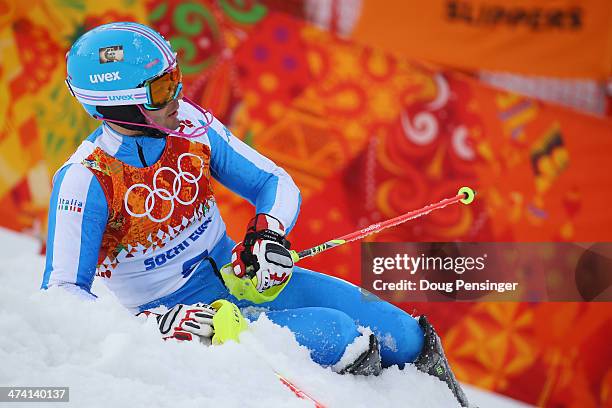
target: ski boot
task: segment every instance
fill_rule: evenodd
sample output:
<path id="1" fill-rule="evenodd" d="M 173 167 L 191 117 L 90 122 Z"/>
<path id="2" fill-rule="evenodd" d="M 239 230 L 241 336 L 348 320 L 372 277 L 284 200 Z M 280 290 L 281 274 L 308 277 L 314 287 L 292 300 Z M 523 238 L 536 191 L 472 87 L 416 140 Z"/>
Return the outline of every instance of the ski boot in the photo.
<path id="1" fill-rule="evenodd" d="M 378 340 L 374 334 L 370 332 L 369 339 L 369 348 L 359 355 L 356 360 L 348 365 L 338 373 L 341 374 L 348 374 L 369 376 L 370 375 L 378 376 L 382 370 L 380 353 Z"/>
<path id="2" fill-rule="evenodd" d="M 418 370 L 433 376 L 446 383 L 459 403 L 463 407 L 469 407 L 468 401 L 460 385 L 454 375 L 445 356 L 439 336 L 437 334 L 425 316 L 419 316 L 418 321 L 419 325 L 424 333 L 424 344 L 421 353 L 414 362 L 414 364 Z"/>

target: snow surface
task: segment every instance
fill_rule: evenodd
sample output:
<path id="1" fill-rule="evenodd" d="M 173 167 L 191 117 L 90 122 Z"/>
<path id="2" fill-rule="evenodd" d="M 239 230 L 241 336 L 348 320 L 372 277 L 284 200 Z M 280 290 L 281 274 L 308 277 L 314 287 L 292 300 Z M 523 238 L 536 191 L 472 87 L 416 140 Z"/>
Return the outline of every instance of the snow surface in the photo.
<path id="1" fill-rule="evenodd" d="M 263 316 L 242 335 L 240 344 L 231 342 L 222 346 L 207 347 L 194 343 L 163 342 L 152 319 L 144 320 L 133 316 L 119 304 L 103 285 L 94 283 L 94 291 L 100 298 L 94 302 L 86 302 L 60 289 L 39 291 L 45 259 L 37 254 L 39 246 L 34 240 L 0 229 L 0 256 L 4 261 L 0 273 L 0 386 L 70 386 L 70 403 L 18 404 L 24 406 L 105 408 L 110 407 L 311 407 L 312 403 L 298 398 L 275 377 L 274 369 L 328 407 L 453 407 L 458 406 L 445 384 L 408 366 L 405 370 L 388 369 L 379 377 L 341 376 L 312 362 L 306 349 L 298 345 L 288 330 L 275 325 Z M 469 387 L 468 396 L 480 407 L 518 408 L 525 405 Z"/>

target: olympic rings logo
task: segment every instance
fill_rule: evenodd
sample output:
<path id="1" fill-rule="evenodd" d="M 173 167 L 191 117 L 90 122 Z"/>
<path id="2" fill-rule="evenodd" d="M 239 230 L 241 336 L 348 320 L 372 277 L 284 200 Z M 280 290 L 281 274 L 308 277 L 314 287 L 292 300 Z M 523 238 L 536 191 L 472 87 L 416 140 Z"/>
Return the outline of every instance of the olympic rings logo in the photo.
<path id="1" fill-rule="evenodd" d="M 126 192 L 124 198 L 124 203 L 126 211 L 132 216 L 138 218 L 147 217 L 154 222 L 164 222 L 172 216 L 175 206 L 175 201 L 183 205 L 190 205 L 196 201 L 199 191 L 199 186 L 198 182 L 203 175 L 204 160 L 200 157 L 194 154 L 188 153 L 182 153 L 177 160 L 178 172 L 170 167 L 161 167 L 153 174 L 153 188 L 145 184 L 140 183 L 132 185 Z M 140 214 L 131 210 L 128 204 L 130 193 L 137 188 L 141 188 L 146 190 L 148 194 L 145 200 L 144 211 Z M 189 156 L 197 158 L 200 162 L 200 171 L 197 176 L 182 169 L 181 162 L 183 158 Z M 167 215 L 162 218 L 155 218 L 152 213 L 158 199 L 170 202 L 171 206 L 170 210 Z M 174 179 L 172 182 L 172 193 L 164 188 L 158 187 L 157 183 L 158 175 L 165 171 L 173 173 Z M 195 186 L 195 192 L 191 198 L 186 201 L 180 198 L 179 195 L 184 183 Z"/>

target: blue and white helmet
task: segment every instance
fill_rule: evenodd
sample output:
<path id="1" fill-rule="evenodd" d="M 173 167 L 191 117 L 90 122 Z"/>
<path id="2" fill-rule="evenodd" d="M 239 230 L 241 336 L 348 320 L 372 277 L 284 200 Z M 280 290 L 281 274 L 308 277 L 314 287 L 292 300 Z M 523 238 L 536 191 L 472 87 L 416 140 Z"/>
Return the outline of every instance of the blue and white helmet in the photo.
<path id="1" fill-rule="evenodd" d="M 176 65 L 176 54 L 169 43 L 156 31 L 144 25 L 131 22 L 119 22 L 99 26 L 82 35 L 73 45 L 66 56 L 67 64 L 67 77 L 66 82 L 70 90 L 92 117 L 103 119 L 103 115 L 96 110 L 96 106 L 117 106 L 146 104 L 150 102 L 144 83 Z"/>

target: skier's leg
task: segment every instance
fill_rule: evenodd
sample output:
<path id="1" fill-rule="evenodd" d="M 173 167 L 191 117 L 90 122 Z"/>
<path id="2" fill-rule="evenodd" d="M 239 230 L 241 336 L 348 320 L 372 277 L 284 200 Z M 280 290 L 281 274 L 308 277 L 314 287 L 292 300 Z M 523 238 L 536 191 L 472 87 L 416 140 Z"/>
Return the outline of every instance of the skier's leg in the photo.
<path id="1" fill-rule="evenodd" d="M 381 356 L 384 367 L 396 364 L 402 366 L 406 363 L 412 362 L 421 370 L 437 377 L 446 382 L 463 407 L 467 402 L 445 358 L 439 338 L 431 325 L 421 318 L 418 323 L 411 316 L 400 309 L 345 281 L 301 268 L 295 267 L 292 280 L 274 301 L 261 305 L 273 310 L 293 309 L 311 306 L 329 308 L 343 311 L 355 322 L 361 325 L 370 327 L 380 339 L 380 356 L 378 352 L 378 341 L 370 339 L 370 348 L 357 358 L 352 365 L 347 366 L 346 372 L 371 374 L 377 372 L 370 367 L 380 366 Z M 249 302 L 237 300 L 223 288 L 224 297 L 242 307 L 248 306 Z M 225 251 L 219 250 L 214 258 L 217 264 L 225 264 L 227 256 L 221 256 Z M 292 331 L 305 343 L 308 336 L 299 336 L 299 327 L 293 327 Z M 226 238 L 223 245 L 218 245 L 224 249 L 231 247 L 231 239 Z M 277 322 L 287 326 L 291 325 L 278 317 Z M 314 357 L 323 361 L 327 356 Z M 311 350 L 315 349 L 314 345 L 309 345 Z M 444 366 L 444 370 L 440 370 L 439 366 Z"/>
<path id="2" fill-rule="evenodd" d="M 275 323 L 281 326 L 289 328 L 294 334 L 298 343 L 308 348 L 314 361 L 325 366 L 331 366 L 339 361 L 347 345 L 353 342 L 360 334 L 351 318 L 338 310 L 313 307 L 288 310 L 266 312 L 266 316 Z"/>
<path id="3" fill-rule="evenodd" d="M 341 310 L 361 326 L 368 326 L 373 330 L 380 341 L 383 367 L 397 364 L 401 367 L 406 363 L 414 363 L 419 370 L 434 376 L 446 383 L 462 406 L 467 407 L 468 403 L 460 385 L 456 380 L 445 357 L 440 340 L 435 331 L 423 315 L 417 321 L 404 311 L 345 281 L 325 275 L 296 267 L 292 280 L 275 300 L 265 305 L 272 308 L 284 308 L 315 305 Z"/>
<path id="4" fill-rule="evenodd" d="M 330 308 L 342 311 L 352 318 L 358 325 L 370 327 L 380 341 L 383 367 L 399 364 L 411 363 L 418 357 L 423 346 L 423 332 L 416 320 L 407 313 L 389 303 L 382 301 L 374 296 L 347 282 L 330 276 L 295 267 L 292 279 L 284 290 L 274 301 L 261 305 L 276 310 L 289 309 L 301 307 L 321 307 Z"/>
<path id="5" fill-rule="evenodd" d="M 378 342 L 375 336 L 368 332 L 364 334 L 359 332 L 353 319 L 339 310 L 317 307 L 309 307 L 286 310 L 270 311 L 265 314 L 270 320 L 279 325 L 290 329 L 294 334 L 298 343 L 308 348 L 311 352 L 311 357 L 314 361 L 323 366 L 332 366 L 335 372 L 365 375 L 378 375 L 382 369 L 381 365 Z"/>

